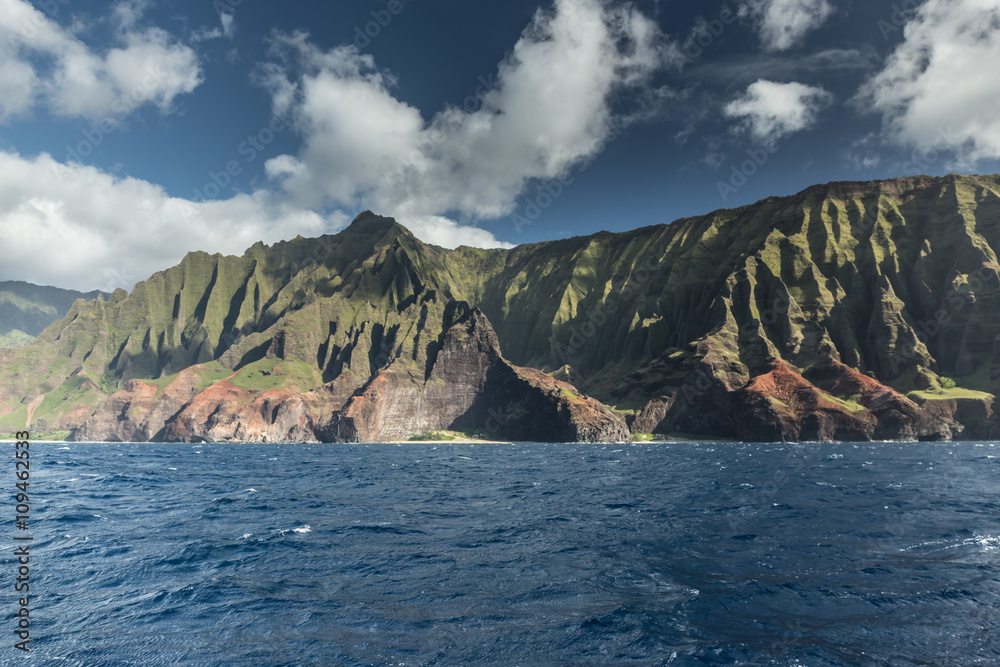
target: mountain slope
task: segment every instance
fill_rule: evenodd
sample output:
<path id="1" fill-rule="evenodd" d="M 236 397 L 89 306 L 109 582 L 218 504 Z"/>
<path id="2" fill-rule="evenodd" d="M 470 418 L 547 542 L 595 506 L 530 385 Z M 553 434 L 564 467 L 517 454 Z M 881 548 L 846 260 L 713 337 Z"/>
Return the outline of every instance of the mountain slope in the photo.
<path id="1" fill-rule="evenodd" d="M 52 287 L 41 286 L 19 281 L 0 282 L 0 347 L 18 347 L 28 344 L 49 325 L 63 317 L 77 299 L 92 300 L 102 292 L 96 291 L 85 293 Z"/>
<path id="2" fill-rule="evenodd" d="M 440 278 L 439 252 L 425 245 L 391 220 L 365 213 L 342 234 L 313 240 L 298 239 L 270 247 L 255 245 L 240 258 L 191 253 L 180 264 L 137 285 L 130 296 L 121 291 L 85 305 L 77 304 L 62 321 L 47 329 L 30 349 L 1 352 L 11 389 L 0 398 L 8 410 L 0 424 L 13 429 L 32 419 L 46 429 L 74 429 L 78 438 L 109 440 L 162 438 L 185 440 L 306 440 L 320 438 L 398 438 L 415 434 L 410 428 L 372 429 L 340 413 L 346 406 L 356 411 L 365 391 L 392 378 L 397 391 L 428 402 L 413 428 L 474 430 L 494 421 L 498 433 L 529 433 L 539 420 L 561 425 L 550 432 L 553 439 L 592 437 L 620 439 L 628 435 L 624 422 L 599 403 L 579 396 L 572 387 L 508 364 L 487 320 L 461 299 L 461 287 Z M 472 353 L 454 341 L 471 337 L 485 341 Z M 507 385 L 538 394 L 529 405 Z M 502 397 L 505 402 L 485 405 L 480 394 Z M 479 369 L 478 357 L 490 359 Z"/>
<path id="3" fill-rule="evenodd" d="M 251 247 L 241 258 L 192 253 L 180 264 L 108 299 L 78 304 L 27 348 L 1 351 L 0 427 L 19 428 L 27 422 L 75 430 L 78 438 L 111 439 L 305 440 L 388 439 L 452 427 L 519 437 L 557 438 L 622 438 L 625 418 L 634 432 L 680 433 L 754 439 L 985 438 L 993 427 L 993 397 L 1000 389 L 1000 263 L 1000 176 L 953 176 L 817 186 L 791 197 L 766 199 L 754 205 L 619 234 L 606 233 L 503 250 L 443 249 L 422 243 L 394 221 L 366 212 L 340 234 Z"/>
<path id="4" fill-rule="evenodd" d="M 604 234 L 515 249 L 480 301 L 513 361 L 552 371 L 566 365 L 581 388 L 604 401 L 638 410 L 652 398 L 675 403 L 657 430 L 751 437 L 746 397 L 735 397 L 753 378 L 771 372 L 774 360 L 786 361 L 799 372 L 833 361 L 876 377 L 886 388 L 915 399 L 899 406 L 908 413 L 929 400 L 987 404 L 991 399 L 975 390 L 995 393 L 1000 369 L 993 347 L 1000 330 L 996 249 L 1000 238 L 1000 178 L 951 176 L 940 179 L 915 178 L 873 183 L 837 183 L 814 187 L 792 197 L 767 199 L 750 206 L 617 235 Z M 768 437 L 802 438 L 795 421 L 804 415 L 774 405 L 764 408 L 769 421 L 782 424 Z M 871 430 L 867 437 L 945 437 L 945 433 L 925 424 L 909 432 Z M 845 410 L 868 409 L 846 394 Z"/>

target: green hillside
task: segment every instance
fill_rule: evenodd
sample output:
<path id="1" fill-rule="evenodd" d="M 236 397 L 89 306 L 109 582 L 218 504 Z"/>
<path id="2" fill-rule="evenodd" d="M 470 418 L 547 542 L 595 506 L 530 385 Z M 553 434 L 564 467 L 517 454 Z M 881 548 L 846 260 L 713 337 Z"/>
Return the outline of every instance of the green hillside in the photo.
<path id="1" fill-rule="evenodd" d="M 18 347 L 29 344 L 49 325 L 65 316 L 68 311 L 77 299 L 88 301 L 95 299 L 102 292 L 96 291 L 85 293 L 52 287 L 40 286 L 18 281 L 0 282 L 0 347 Z"/>
<path id="2" fill-rule="evenodd" d="M 443 249 L 422 243 L 396 222 L 365 212 L 340 234 L 252 247 L 241 257 L 191 253 L 177 266 L 92 303 L 77 302 L 27 348 L 3 351 L 0 430 L 25 423 L 28 404 L 42 397 L 32 417 L 50 427 L 75 428 L 132 379 L 164 387 L 194 365 L 256 396 L 271 390 L 322 393 L 325 412 L 335 412 L 390 365 L 426 382 L 446 331 L 467 308 L 480 308 L 495 331 L 504 356 L 515 364 L 553 373 L 627 416 L 634 430 L 736 437 L 803 437 L 809 433 L 865 437 L 950 437 L 978 432 L 992 423 L 992 396 L 1000 393 L 1000 263 L 1000 176 L 954 176 L 815 186 L 792 197 L 770 198 L 753 205 L 617 234 L 606 233 L 503 250 Z"/>

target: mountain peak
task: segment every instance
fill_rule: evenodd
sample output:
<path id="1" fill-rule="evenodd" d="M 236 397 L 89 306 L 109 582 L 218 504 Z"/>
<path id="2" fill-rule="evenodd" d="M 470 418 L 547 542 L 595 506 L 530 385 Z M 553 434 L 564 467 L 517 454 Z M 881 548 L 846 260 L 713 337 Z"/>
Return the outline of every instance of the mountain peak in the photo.
<path id="1" fill-rule="evenodd" d="M 365 210 L 356 217 L 347 228 L 343 232 L 360 233 L 367 235 L 374 234 L 385 234 L 391 231 L 397 230 L 401 230 L 409 234 L 410 232 L 393 218 L 389 217 L 380 216 L 369 210 Z"/>

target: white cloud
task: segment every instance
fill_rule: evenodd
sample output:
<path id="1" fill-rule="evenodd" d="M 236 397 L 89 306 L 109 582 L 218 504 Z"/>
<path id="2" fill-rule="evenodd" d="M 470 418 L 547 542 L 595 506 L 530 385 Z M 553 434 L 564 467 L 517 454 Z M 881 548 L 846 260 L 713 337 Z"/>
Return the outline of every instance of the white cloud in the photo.
<path id="1" fill-rule="evenodd" d="M 33 106 L 38 82 L 34 70 L 28 65 L 8 57 L 0 45 L 0 122 L 5 122 L 14 117 L 26 115 Z"/>
<path id="2" fill-rule="evenodd" d="M 822 88 L 798 83 L 778 83 L 762 79 L 750 85 L 744 95 L 728 104 L 724 110 L 725 116 L 744 120 L 742 126 L 757 141 L 765 145 L 771 145 L 779 139 L 809 128 L 815 123 L 817 112 L 832 101 L 832 95 Z"/>
<path id="3" fill-rule="evenodd" d="M 112 9 L 112 15 L 122 29 L 126 31 L 134 29 L 145 13 L 147 9 L 151 6 L 152 0 L 121 0 Z"/>
<path id="4" fill-rule="evenodd" d="M 157 271 L 173 266 L 189 251 L 198 250 L 238 255 L 258 241 L 271 243 L 301 235 L 307 237 L 334 232 L 348 224 L 350 216 L 340 212 L 324 215 L 295 206 L 279 195 L 265 191 L 237 195 L 227 200 L 195 202 L 169 196 L 161 187 L 135 178 L 120 178 L 89 166 L 59 163 L 46 153 L 32 159 L 0 150 L 0 244 L 4 249 L 4 273 L 8 278 L 81 290 L 127 288 Z M 452 247 L 460 244 L 488 247 L 503 246 L 487 231 L 458 225 L 447 219 L 429 217 L 410 221 L 412 231 L 420 238 L 434 244 Z"/>
<path id="5" fill-rule="evenodd" d="M 168 112 L 179 95 L 192 92 L 201 82 L 201 71 L 197 56 L 189 47 L 178 43 L 165 31 L 155 28 L 140 30 L 137 25 L 147 4 L 146 0 L 134 0 L 117 4 L 112 11 L 118 45 L 102 54 L 93 51 L 76 36 L 24 0 L 0 0 L 0 77 L 0 92 L 8 93 L 0 103 L 0 122 L 28 114 L 38 103 L 44 103 L 52 113 L 65 116 L 80 116 L 94 120 L 109 118 L 119 121 L 143 104 L 154 104 L 164 113 Z"/>
<path id="6" fill-rule="evenodd" d="M 512 244 L 498 241 L 492 233 L 477 227 L 462 225 L 442 216 L 412 216 L 402 221 L 413 234 L 426 243 L 451 248 L 466 246 L 485 248 L 512 248 Z"/>
<path id="7" fill-rule="evenodd" d="M 191 42 L 200 42 L 223 38 L 231 39 L 234 37 L 236 29 L 235 18 L 232 13 L 222 12 L 220 15 L 220 26 L 213 28 L 203 27 L 193 32 L 190 38 Z"/>
<path id="8" fill-rule="evenodd" d="M 739 7 L 739 16 L 755 19 L 764 49 L 772 51 L 781 51 L 789 49 L 802 41 L 806 34 L 822 25 L 833 13 L 833 7 L 828 0 L 748 0 Z"/>
<path id="9" fill-rule="evenodd" d="M 469 108 L 447 107 L 429 119 L 395 96 L 392 76 L 377 69 L 373 58 L 346 47 L 322 52 L 301 35 L 280 38 L 277 45 L 291 59 L 262 68 L 258 75 L 272 93 L 274 109 L 293 119 L 304 140 L 300 152 L 272 159 L 265 166 L 278 187 L 217 201 L 193 202 L 169 196 L 161 187 L 135 178 L 120 178 L 90 166 L 59 163 L 46 154 L 31 158 L 0 150 L 0 242 L 5 250 L 5 274 L 33 282 L 82 289 L 124 287 L 174 263 L 193 249 L 238 254 L 253 243 L 337 231 L 355 211 L 365 208 L 396 217 L 423 240 L 439 245 L 505 246 L 491 232 L 444 217 L 491 218 L 511 212 L 519 195 L 534 181 L 561 176 L 596 156 L 624 122 L 649 112 L 642 103 L 623 108 L 622 93 L 647 93 L 650 78 L 665 62 L 681 60 L 654 24 L 629 5 L 614 7 L 602 0 L 557 0 L 554 12 L 538 13 L 490 83 L 470 92 Z M 162 31 L 141 29 L 143 1 L 123 5 L 113 25 L 120 31 L 118 48 L 98 53 L 21 0 L 0 0 L 0 65 L 0 91 L 10 91 L 0 101 L 1 120 L 45 104 L 53 113 L 97 118 L 112 111 L 122 95 L 141 88 L 133 102 L 168 109 L 178 95 L 197 87 L 201 75 L 195 54 Z M 153 61 L 165 72 L 147 87 L 143 64 Z M 17 18 L 29 17 L 35 27 L 30 38 L 17 31 Z M 662 90 L 642 100 L 671 99 Z"/>
<path id="10" fill-rule="evenodd" d="M 862 109 L 870 109 L 882 113 L 886 138 L 899 145 L 920 150 L 950 149 L 956 153 L 960 162 L 971 164 L 979 160 L 1000 158 L 1000 79 L 996 76 L 994 63 L 1000 62 L 1000 0 L 928 0 L 905 27 L 904 40 L 889 58 L 883 70 L 868 80 L 860 91 L 856 101 Z"/>
<path id="11" fill-rule="evenodd" d="M 867 170 L 878 166 L 882 161 L 882 157 L 879 151 L 880 139 L 877 133 L 869 133 L 851 143 L 851 144 L 842 154 L 846 161 L 856 170 Z"/>
<path id="12" fill-rule="evenodd" d="M 241 194 L 228 200 L 197 203 L 170 197 L 158 186 L 133 178 L 118 178 L 90 166 L 60 164 L 46 154 L 31 159 L 0 151 L 0 243 L 4 248 L 4 275 L 36 283 L 81 289 L 131 287 L 131 282 L 173 265 L 191 250 L 240 254 L 259 239 L 269 243 L 300 234 L 311 237 L 347 224 L 346 216 L 325 217 L 280 203 L 267 193 Z M 120 285 L 123 275 L 129 280 Z"/>
<path id="13" fill-rule="evenodd" d="M 221 13 L 220 19 L 224 36 L 231 39 L 234 35 L 235 31 L 235 26 L 234 15 L 230 13 Z"/>
<path id="14" fill-rule="evenodd" d="M 668 62 L 682 62 L 678 50 L 667 42 L 655 23 L 630 6 L 613 7 L 601 0 L 556 0 L 554 11 L 537 13 L 489 85 L 472 86 L 464 105 L 446 108 L 427 121 L 418 110 L 395 97 L 393 77 L 377 69 L 374 59 L 349 46 L 321 52 L 303 33 L 279 38 L 275 46 L 286 58 L 284 65 L 271 64 L 261 69 L 260 78 L 271 92 L 276 113 L 291 113 L 305 141 L 297 156 L 282 156 L 268 162 L 268 172 L 300 206 L 334 205 L 351 209 L 370 208 L 420 228 L 418 221 L 442 220 L 441 215 L 456 213 L 474 219 L 492 219 L 509 214 L 530 181 L 557 177 L 597 155 L 625 116 L 612 107 L 621 92 L 645 90 L 652 74 Z"/>

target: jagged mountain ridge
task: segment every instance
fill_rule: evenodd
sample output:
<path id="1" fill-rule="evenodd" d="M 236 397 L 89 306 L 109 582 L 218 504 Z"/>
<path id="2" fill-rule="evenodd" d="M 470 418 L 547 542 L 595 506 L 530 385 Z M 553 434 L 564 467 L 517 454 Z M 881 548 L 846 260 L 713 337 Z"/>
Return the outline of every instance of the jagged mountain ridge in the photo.
<path id="1" fill-rule="evenodd" d="M 105 301 L 79 302 L 25 351 L 2 351 L 9 390 L 0 399 L 8 426 L 32 415 L 92 438 L 324 439 L 404 437 L 407 425 L 384 417 L 391 412 L 409 415 L 415 426 L 482 428 L 490 410 L 482 399 L 489 386 L 500 410 L 519 415 L 506 430 L 543 418 L 488 382 L 479 357 L 500 359 L 490 373 L 549 395 L 556 416 L 583 404 L 584 431 L 596 437 L 619 437 L 623 417 L 633 430 L 763 439 L 965 438 L 992 428 L 992 396 L 1000 371 L 993 353 L 1000 327 L 996 249 L 1000 240 L 1000 176 L 954 176 L 816 186 L 796 195 L 619 234 L 606 233 L 503 250 L 443 249 L 422 243 L 394 221 L 366 212 L 339 235 L 253 246 L 241 258 L 192 253 L 179 265 Z M 440 411 L 449 399 L 433 383 L 466 386 L 461 415 Z M 215 422 L 201 433 L 183 410 L 200 415 L 215 405 Z M 447 340 L 453 344 L 454 367 L 434 367 Z M 426 399 L 440 417 L 420 420 L 412 407 Z M 458 331 L 471 325 L 476 346 L 454 345 Z M 603 411 L 585 393 L 620 409 L 618 415 Z M 579 430 L 549 437 L 581 437 Z"/>
<path id="2" fill-rule="evenodd" d="M 104 293 L 97 290 L 86 293 L 53 287 L 41 286 L 21 281 L 0 281 L 0 347 L 9 346 L 19 346 L 28 344 L 49 325 L 63 317 L 77 299 L 91 300 Z"/>

